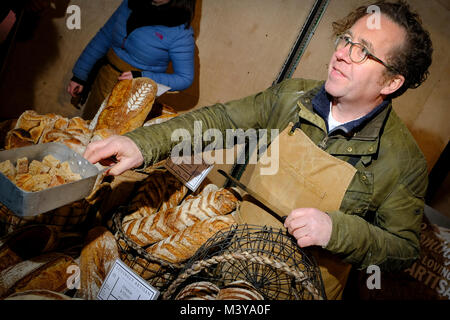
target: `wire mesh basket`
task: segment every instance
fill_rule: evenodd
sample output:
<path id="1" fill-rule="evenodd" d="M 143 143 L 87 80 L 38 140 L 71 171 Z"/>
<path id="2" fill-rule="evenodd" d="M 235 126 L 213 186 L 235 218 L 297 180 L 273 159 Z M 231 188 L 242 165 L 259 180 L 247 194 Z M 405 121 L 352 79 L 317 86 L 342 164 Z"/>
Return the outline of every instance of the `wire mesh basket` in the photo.
<path id="1" fill-rule="evenodd" d="M 22 217 L 18 216 L 4 205 L 0 203 L 0 236 L 5 236 L 24 226 L 31 225 L 41 224 L 53 226 L 59 231 L 73 231 L 82 225 L 86 220 L 90 211 L 90 206 L 88 202 L 84 200 L 74 202 L 74 203 L 34 216 L 26 217 Z"/>
<path id="2" fill-rule="evenodd" d="M 128 237 L 123 230 L 122 225 L 123 217 L 129 213 L 127 207 L 119 207 L 112 217 L 111 231 L 115 236 L 121 260 L 125 263 L 135 272 L 150 284 L 156 288 L 161 292 L 164 292 L 169 285 L 173 281 L 184 266 L 184 264 L 171 263 L 154 256 L 147 252 L 144 247 L 141 247 Z"/>
<path id="3" fill-rule="evenodd" d="M 247 282 L 254 286 L 266 300 L 321 300 L 326 298 L 320 271 L 313 257 L 298 246 L 294 239 L 281 229 L 241 224 L 224 231 L 220 231 L 207 241 L 186 264 L 176 279 L 172 282 L 163 295 L 162 299 L 172 299 L 184 287 L 194 282 L 207 281 L 221 287 L 235 281 L 242 280 Z"/>

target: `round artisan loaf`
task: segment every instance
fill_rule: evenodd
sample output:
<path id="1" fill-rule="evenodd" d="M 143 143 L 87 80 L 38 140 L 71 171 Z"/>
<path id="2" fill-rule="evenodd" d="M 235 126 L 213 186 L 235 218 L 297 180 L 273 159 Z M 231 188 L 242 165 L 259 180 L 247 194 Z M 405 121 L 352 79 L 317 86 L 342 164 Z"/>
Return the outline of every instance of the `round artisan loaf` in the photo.
<path id="1" fill-rule="evenodd" d="M 219 295 L 220 288 L 216 285 L 210 282 L 206 281 L 202 281 L 196 282 L 190 284 L 185 287 L 179 292 L 175 298 L 175 300 L 216 300 L 218 293 Z"/>
<path id="2" fill-rule="evenodd" d="M 238 280 L 228 284 L 221 288 L 219 293 L 217 296 L 217 300 L 264 300 L 264 297 L 257 291 L 255 287 L 246 281 L 242 280 Z"/>

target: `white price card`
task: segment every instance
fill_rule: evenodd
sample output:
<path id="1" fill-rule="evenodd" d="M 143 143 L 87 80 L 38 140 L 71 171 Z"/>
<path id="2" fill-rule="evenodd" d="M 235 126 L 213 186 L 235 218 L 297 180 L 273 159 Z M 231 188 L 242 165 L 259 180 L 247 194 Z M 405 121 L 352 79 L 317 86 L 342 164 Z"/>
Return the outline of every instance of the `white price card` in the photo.
<path id="1" fill-rule="evenodd" d="M 168 170 L 170 172 L 176 177 L 188 188 L 194 193 L 209 173 L 213 167 L 213 165 L 209 165 L 202 161 L 200 164 L 193 163 L 193 158 L 186 162 L 182 162 L 178 164 L 174 163 L 170 157 L 166 161 L 164 165 Z"/>
<path id="2" fill-rule="evenodd" d="M 156 300 L 159 295 L 159 291 L 145 281 L 119 259 L 117 259 L 107 275 L 97 296 L 97 300 Z"/>

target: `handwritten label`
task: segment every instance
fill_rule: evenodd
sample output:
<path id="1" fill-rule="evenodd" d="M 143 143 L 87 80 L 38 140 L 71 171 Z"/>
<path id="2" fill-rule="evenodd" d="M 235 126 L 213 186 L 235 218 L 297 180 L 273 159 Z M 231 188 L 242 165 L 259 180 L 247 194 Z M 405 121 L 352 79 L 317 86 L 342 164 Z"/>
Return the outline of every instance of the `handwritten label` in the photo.
<path id="1" fill-rule="evenodd" d="M 97 296 L 97 300 L 156 300 L 159 295 L 159 291 L 145 281 L 119 259 L 116 259 L 115 263 L 106 277 Z"/>

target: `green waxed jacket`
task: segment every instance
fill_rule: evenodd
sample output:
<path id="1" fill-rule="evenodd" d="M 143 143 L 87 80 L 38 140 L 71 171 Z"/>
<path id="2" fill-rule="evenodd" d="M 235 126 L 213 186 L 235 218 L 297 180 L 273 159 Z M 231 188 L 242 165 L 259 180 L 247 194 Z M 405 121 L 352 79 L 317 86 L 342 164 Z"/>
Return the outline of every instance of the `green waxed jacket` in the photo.
<path id="1" fill-rule="evenodd" d="M 350 136 L 342 136 L 339 132 L 328 135 L 324 119 L 313 112 L 311 101 L 323 85 L 320 81 L 300 79 L 290 79 L 254 95 L 238 100 L 206 107 L 187 113 L 162 124 L 139 128 L 127 134 L 139 147 L 145 159 L 145 167 L 168 157 L 172 148 L 180 141 L 171 139 L 172 132 L 176 129 L 182 128 L 194 133 L 194 121 L 202 121 L 203 132 L 211 128 L 219 129 L 224 135 L 226 129 L 278 129 L 282 131 L 291 123 L 301 122 L 301 128 L 317 145 L 330 154 L 342 160 L 357 159 L 355 166 L 357 172 L 346 192 L 339 211 L 329 212 L 333 224 L 331 237 L 326 249 L 339 256 L 342 260 L 362 269 L 372 265 L 378 265 L 383 270 L 401 270 L 409 266 L 420 254 L 419 238 L 427 183 L 427 166 L 425 158 L 408 130 L 396 114 L 390 105 Z"/>

